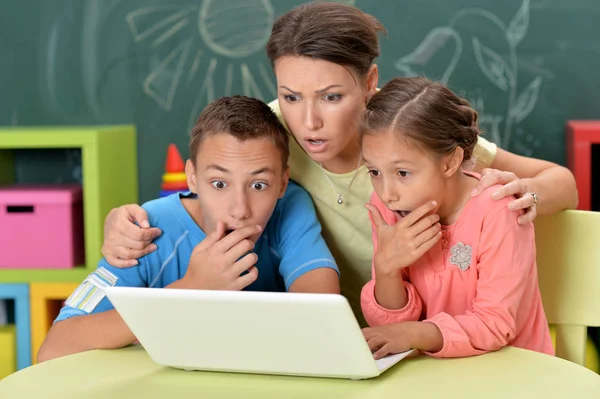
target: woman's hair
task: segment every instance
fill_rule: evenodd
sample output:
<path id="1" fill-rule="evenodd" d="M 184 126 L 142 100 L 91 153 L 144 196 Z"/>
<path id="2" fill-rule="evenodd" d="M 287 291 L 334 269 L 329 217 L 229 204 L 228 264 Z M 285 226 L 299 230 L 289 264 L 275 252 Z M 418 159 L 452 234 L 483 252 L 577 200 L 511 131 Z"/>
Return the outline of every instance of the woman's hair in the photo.
<path id="1" fill-rule="evenodd" d="M 341 65 L 354 68 L 359 74 L 364 75 L 368 72 L 373 62 L 381 54 L 377 33 L 385 30 L 384 26 L 374 17 L 348 5 L 330 2 L 310 2 L 297 7 L 278 18 L 273 25 L 271 35 L 266 47 L 267 54 L 273 66 L 278 59 L 285 56 L 303 56 L 327 61 Z"/>
<path id="2" fill-rule="evenodd" d="M 463 162 L 471 158 L 480 131 L 477 124 L 478 114 L 469 104 L 466 100 L 459 97 L 441 83 L 431 81 L 421 77 L 408 77 L 404 78 L 394 78 L 372 97 L 367 106 L 362 134 L 374 134 L 392 129 L 395 133 L 440 156 L 452 153 L 458 146 L 464 150 Z"/>

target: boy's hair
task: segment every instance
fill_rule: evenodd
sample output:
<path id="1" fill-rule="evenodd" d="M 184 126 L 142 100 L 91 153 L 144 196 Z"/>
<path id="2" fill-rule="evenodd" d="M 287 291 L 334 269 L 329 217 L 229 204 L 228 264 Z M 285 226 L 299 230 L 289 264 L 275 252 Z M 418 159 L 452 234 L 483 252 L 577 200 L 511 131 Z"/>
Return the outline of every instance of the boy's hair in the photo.
<path id="1" fill-rule="evenodd" d="M 352 6 L 331 2 L 310 2 L 299 6 L 284 14 L 275 21 L 269 40 L 266 47 L 267 54 L 273 66 L 278 59 L 285 56 L 301 56 L 328 61 L 339 65 L 352 67 L 361 75 L 366 75 L 374 61 L 381 53 L 377 33 L 385 30 L 384 26 L 374 17 Z"/>
<path id="2" fill-rule="evenodd" d="M 393 79 L 374 95 L 368 103 L 362 133 L 369 134 L 386 131 L 392 128 L 395 133 L 440 156 L 452 153 L 457 147 L 461 147 L 464 151 L 463 161 L 470 160 L 480 132 L 477 124 L 478 114 L 469 104 L 466 100 L 459 97 L 441 83 L 435 82 L 422 77 L 404 77 Z"/>
<path id="3" fill-rule="evenodd" d="M 230 134 L 241 142 L 253 139 L 268 139 L 280 149 L 283 168 L 287 167 L 289 152 L 288 132 L 268 105 L 260 100 L 248 97 L 235 95 L 230 97 L 222 97 L 210 103 L 199 116 L 195 125 L 192 130 L 189 146 L 190 159 L 195 166 L 196 158 L 201 143 L 208 137 L 215 134 L 222 133 Z"/>

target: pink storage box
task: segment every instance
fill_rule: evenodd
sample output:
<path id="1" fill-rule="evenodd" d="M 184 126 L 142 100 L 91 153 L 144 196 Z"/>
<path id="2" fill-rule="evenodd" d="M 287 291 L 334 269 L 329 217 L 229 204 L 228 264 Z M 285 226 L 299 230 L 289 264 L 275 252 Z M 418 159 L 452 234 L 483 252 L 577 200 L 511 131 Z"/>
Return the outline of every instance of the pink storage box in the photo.
<path id="1" fill-rule="evenodd" d="M 69 268 L 85 264 L 83 230 L 83 214 L 82 191 L 80 186 L 70 185 L 35 186 L 16 186 L 0 187 L 0 268 Z"/>

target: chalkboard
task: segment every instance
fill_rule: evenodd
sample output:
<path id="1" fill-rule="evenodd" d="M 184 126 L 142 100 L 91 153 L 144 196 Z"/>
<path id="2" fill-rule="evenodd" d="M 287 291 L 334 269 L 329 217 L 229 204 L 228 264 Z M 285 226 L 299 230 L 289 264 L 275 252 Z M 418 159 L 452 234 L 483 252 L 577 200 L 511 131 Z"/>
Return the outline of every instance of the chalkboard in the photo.
<path id="1" fill-rule="evenodd" d="M 0 125 L 136 124 L 138 132 L 141 201 L 157 197 L 168 144 L 174 142 L 186 157 L 190 126 L 208 101 L 225 94 L 245 94 L 269 100 L 275 97 L 275 80 L 264 50 L 273 19 L 302 1 L 281 0 L 3 0 L 0 23 Z M 481 113 L 481 122 L 489 139 L 517 153 L 565 163 L 564 126 L 568 119 L 600 118 L 600 3 L 596 0 L 406 0 L 346 0 L 381 19 L 389 33 L 382 38 L 381 84 L 396 75 L 423 75 L 443 81 L 470 100 Z M 77 180 L 81 175 L 77 161 L 81 155 L 66 149 L 62 154 L 64 171 L 53 178 L 58 181 Z M 39 163 L 29 161 L 40 153 L 22 152 L 17 170 L 23 178 L 41 168 Z"/>

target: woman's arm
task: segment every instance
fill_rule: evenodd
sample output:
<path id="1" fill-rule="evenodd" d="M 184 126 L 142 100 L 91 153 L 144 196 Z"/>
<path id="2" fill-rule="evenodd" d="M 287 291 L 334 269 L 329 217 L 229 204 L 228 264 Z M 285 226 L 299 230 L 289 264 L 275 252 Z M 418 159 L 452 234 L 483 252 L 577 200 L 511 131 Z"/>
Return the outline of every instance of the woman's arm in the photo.
<path id="1" fill-rule="evenodd" d="M 474 193 L 476 195 L 492 185 L 498 184 L 505 185 L 495 192 L 493 198 L 497 200 L 514 194 L 518 199 L 509 203 L 509 210 L 527 209 L 527 213 L 519 219 L 519 223 L 526 223 L 531 221 L 539 214 L 551 214 L 566 209 L 575 209 L 578 204 L 578 195 L 574 175 L 566 168 L 551 162 L 517 155 L 499 148 L 491 165 L 492 169 L 482 169 L 483 165 L 478 163 L 478 168 L 483 176 Z M 536 193 L 539 201 L 534 208 L 534 197 L 526 193 Z"/>

